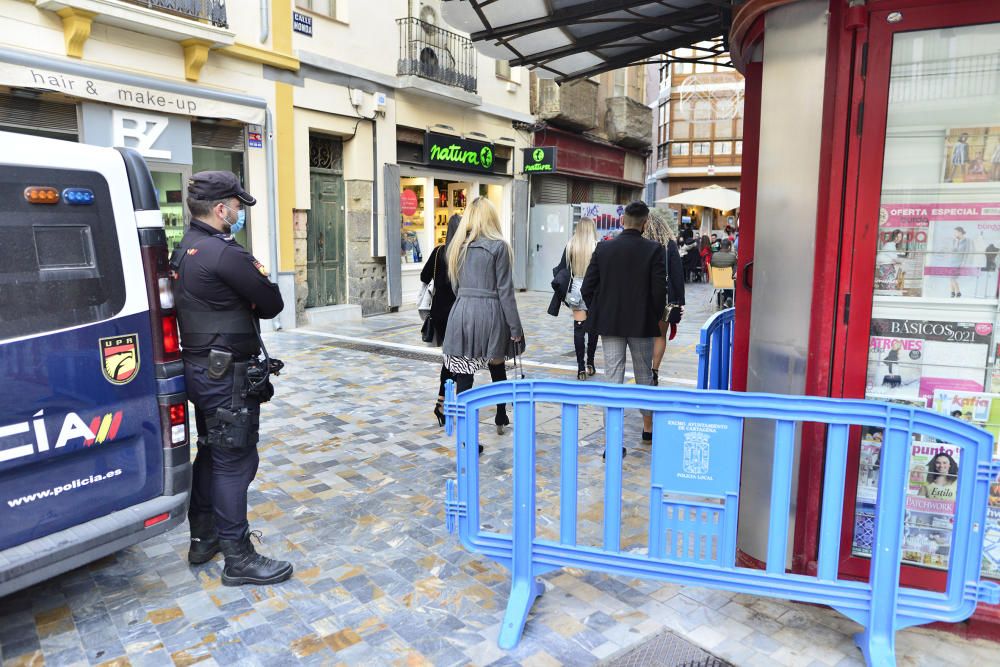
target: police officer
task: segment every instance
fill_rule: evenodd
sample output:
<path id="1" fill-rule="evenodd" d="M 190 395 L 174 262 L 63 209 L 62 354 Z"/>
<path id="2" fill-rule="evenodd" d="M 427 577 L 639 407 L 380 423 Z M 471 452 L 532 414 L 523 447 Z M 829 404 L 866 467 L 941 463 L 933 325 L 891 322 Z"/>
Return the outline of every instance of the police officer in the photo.
<path id="1" fill-rule="evenodd" d="M 206 563 L 221 550 L 226 558 L 221 582 L 226 586 L 279 583 L 291 577 L 293 565 L 258 554 L 251 543 L 247 514 L 247 491 L 260 463 L 257 450 L 260 402 L 268 400 L 273 390 L 254 368 L 260 349 L 257 318 L 274 318 L 284 307 L 277 285 L 270 282 L 262 265 L 232 237 L 245 225 L 245 207 L 255 205 L 256 199 L 244 190 L 235 174 L 223 171 L 203 171 L 189 179 L 187 203 L 192 216 L 191 225 L 171 257 L 175 299 L 181 336 L 188 398 L 194 404 L 198 435 L 189 516 L 191 535 L 189 563 Z"/>

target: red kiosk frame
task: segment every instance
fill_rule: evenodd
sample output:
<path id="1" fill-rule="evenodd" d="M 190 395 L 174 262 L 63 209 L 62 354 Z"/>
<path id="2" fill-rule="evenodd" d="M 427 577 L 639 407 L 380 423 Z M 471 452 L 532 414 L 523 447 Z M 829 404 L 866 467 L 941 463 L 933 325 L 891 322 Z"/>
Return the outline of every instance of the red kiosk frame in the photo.
<path id="1" fill-rule="evenodd" d="M 977 0 L 870 0 L 867 4 L 840 0 L 818 3 L 814 0 L 808 4 L 829 11 L 818 182 L 816 195 L 815 253 L 804 394 L 862 399 L 866 394 L 869 342 L 874 302 L 873 293 L 886 140 L 890 69 L 894 39 L 899 33 L 1000 23 L 1000 3 Z M 752 343 L 751 324 L 755 240 L 757 229 L 758 170 L 763 74 L 768 63 L 763 46 L 768 38 L 768 17 L 801 0 L 747 0 L 734 15 L 731 37 L 732 58 L 747 77 L 741 212 L 741 245 L 733 358 L 733 388 L 740 391 L 757 389 L 747 384 Z M 821 430 L 804 428 L 801 438 L 795 532 L 789 563 L 794 571 L 815 573 L 825 437 Z M 867 578 L 869 560 L 851 554 L 861 433 L 854 434 L 849 456 L 841 566 L 841 576 Z M 964 635 L 1000 639 L 1000 608 L 982 605 L 968 622 L 947 627 Z M 903 564 L 900 579 L 904 585 L 940 589 L 945 581 L 942 572 Z M 743 563 L 760 563 L 752 554 L 744 554 Z"/>

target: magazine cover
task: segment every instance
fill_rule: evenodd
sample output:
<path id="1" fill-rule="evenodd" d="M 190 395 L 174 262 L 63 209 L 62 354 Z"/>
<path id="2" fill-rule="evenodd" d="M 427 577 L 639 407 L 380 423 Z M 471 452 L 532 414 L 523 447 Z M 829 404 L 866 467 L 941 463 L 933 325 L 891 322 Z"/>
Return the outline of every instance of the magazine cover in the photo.
<path id="1" fill-rule="evenodd" d="M 922 296 L 924 260 L 928 249 L 929 219 L 926 205 L 895 204 L 881 207 L 879 217 L 879 232 L 875 271 L 874 294 L 886 296 Z"/>
<path id="2" fill-rule="evenodd" d="M 887 335 L 876 335 L 875 330 L 877 320 L 873 320 L 869 347 L 866 395 L 877 392 L 889 398 L 908 397 L 918 398 L 924 355 L 924 339 Z M 880 330 L 888 328 L 880 326 Z"/>
<path id="3" fill-rule="evenodd" d="M 878 317 L 876 313 L 872 320 L 869 350 L 866 395 L 879 394 L 893 398 L 918 398 L 931 399 L 936 389 L 972 392 L 983 392 L 993 325 L 988 322 L 961 322 Z"/>
<path id="4" fill-rule="evenodd" d="M 883 437 L 883 432 L 881 428 L 871 427 L 862 427 L 862 437 L 860 445 L 860 454 L 857 490 L 857 503 L 875 504 L 877 496 L 879 458 Z"/>
<path id="5" fill-rule="evenodd" d="M 942 173 L 942 183 L 986 182 L 990 180 L 992 169 L 988 166 L 993 154 L 986 154 L 991 127 L 972 127 L 970 128 L 947 128 L 944 144 L 944 163 Z"/>
<path id="6" fill-rule="evenodd" d="M 926 212 L 929 220 L 929 240 L 923 268 L 922 296 L 933 298 L 970 298 L 991 299 L 997 297 L 998 273 L 998 255 L 1000 251 L 1000 203 L 971 203 L 921 206 L 914 204 L 912 210 Z"/>
<path id="7" fill-rule="evenodd" d="M 984 541 L 984 554 L 982 568 L 982 575 L 993 578 L 1000 579 L 1000 474 L 990 486 L 989 505 L 985 524 Z"/>
<path id="8" fill-rule="evenodd" d="M 989 181 L 995 182 L 1000 181 L 1000 127 L 990 127 L 987 134 L 985 151 L 984 155 L 985 159 L 984 169 L 987 173 Z"/>
<path id="9" fill-rule="evenodd" d="M 995 439 L 993 455 L 994 459 L 1000 459 L 1000 395 L 994 394 L 963 392 L 954 392 L 938 390 L 934 392 L 933 407 L 935 411 L 972 422 L 993 434 Z M 1000 476 L 990 485 L 989 508 L 985 525 L 984 540 L 984 555 L 982 569 L 982 575 L 1000 579 Z"/>
<path id="10" fill-rule="evenodd" d="M 911 443 L 910 475 L 905 507 L 902 553 L 902 563 L 935 568 L 947 568 L 952 536 L 959 460 L 959 449 L 946 443 L 932 443 L 915 440 Z M 852 555 L 870 557 L 874 530 L 874 510 L 881 443 L 881 434 L 878 429 L 862 429 L 861 466 L 859 470 L 858 493 L 858 504 L 854 520 Z M 1000 525 L 996 536 L 1000 541 Z"/>
<path id="11" fill-rule="evenodd" d="M 942 390 L 938 389 L 933 393 L 932 408 L 937 412 L 974 423 L 993 434 L 995 439 L 993 454 L 993 458 L 1000 458 L 1000 450 L 997 443 L 1000 439 L 1000 395 L 995 394 Z"/>
<path id="12" fill-rule="evenodd" d="M 958 448 L 945 443 L 914 442 L 911 447 L 910 476 L 904 523 L 902 562 L 936 568 L 947 568 L 950 551 L 960 457 Z"/>

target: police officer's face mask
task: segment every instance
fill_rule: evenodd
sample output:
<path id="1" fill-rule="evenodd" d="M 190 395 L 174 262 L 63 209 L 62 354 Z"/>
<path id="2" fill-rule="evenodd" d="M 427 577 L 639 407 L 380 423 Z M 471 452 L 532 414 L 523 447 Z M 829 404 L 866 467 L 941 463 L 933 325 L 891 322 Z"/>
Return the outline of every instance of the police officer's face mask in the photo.
<path id="1" fill-rule="evenodd" d="M 237 212 L 224 204 L 225 208 L 236 215 L 235 221 L 230 222 L 227 218 L 226 222 L 229 226 L 228 233 L 235 234 L 242 230 L 245 225 L 245 219 L 246 211 L 241 207 Z"/>

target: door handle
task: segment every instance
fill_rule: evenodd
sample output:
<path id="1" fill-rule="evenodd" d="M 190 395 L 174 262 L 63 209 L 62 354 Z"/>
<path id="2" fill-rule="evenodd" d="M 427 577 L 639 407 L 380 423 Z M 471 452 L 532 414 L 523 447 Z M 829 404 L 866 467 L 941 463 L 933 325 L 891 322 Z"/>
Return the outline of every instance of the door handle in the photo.
<path id="1" fill-rule="evenodd" d="M 753 259 L 743 266 L 742 278 L 744 287 L 748 292 L 752 292 L 752 268 L 754 263 Z"/>
<path id="2" fill-rule="evenodd" d="M 536 244 L 536 253 L 539 252 L 540 252 L 541 246 L 541 244 Z"/>

